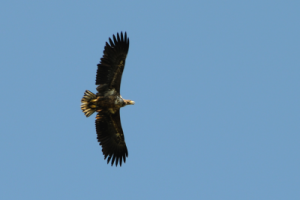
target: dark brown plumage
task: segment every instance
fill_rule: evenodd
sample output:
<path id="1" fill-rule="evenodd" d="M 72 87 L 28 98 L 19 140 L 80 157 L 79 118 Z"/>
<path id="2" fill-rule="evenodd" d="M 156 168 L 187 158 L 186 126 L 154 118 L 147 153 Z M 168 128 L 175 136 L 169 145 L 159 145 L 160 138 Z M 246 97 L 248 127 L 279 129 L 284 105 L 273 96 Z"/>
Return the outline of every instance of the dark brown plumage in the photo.
<path id="1" fill-rule="evenodd" d="M 134 101 L 123 99 L 120 93 L 120 87 L 123 70 L 124 70 L 125 62 L 129 47 L 129 40 L 126 33 L 123 35 L 122 31 L 121 34 L 117 33 L 117 37 L 113 36 L 113 40 L 109 37 L 109 43 L 106 43 L 101 60 L 98 66 L 96 78 L 97 92 L 96 94 L 86 90 L 81 102 L 81 109 L 87 117 L 98 111 L 96 118 L 96 129 L 98 141 L 102 147 L 102 151 L 105 159 L 107 158 L 107 164 L 111 161 L 111 165 L 113 165 L 115 161 L 116 166 L 126 161 L 126 157 L 128 157 L 128 152 L 125 141 L 120 119 L 120 108 L 129 105 L 133 105 Z"/>

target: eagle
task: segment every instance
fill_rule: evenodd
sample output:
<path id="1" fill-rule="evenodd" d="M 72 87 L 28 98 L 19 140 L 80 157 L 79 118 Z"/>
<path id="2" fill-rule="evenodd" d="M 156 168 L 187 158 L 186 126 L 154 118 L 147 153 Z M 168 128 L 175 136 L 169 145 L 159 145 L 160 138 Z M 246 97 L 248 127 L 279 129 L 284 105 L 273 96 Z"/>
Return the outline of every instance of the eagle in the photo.
<path id="1" fill-rule="evenodd" d="M 121 80 L 129 47 L 129 39 L 126 32 L 125 33 L 121 32 L 120 34 L 118 33 L 111 38 L 109 38 L 109 43 L 106 42 L 101 60 L 97 67 L 96 79 L 97 93 L 95 94 L 88 90 L 86 90 L 82 99 L 81 100 L 81 109 L 87 118 L 95 112 L 97 112 L 95 124 L 96 126 L 97 139 L 102 147 L 102 151 L 105 159 L 107 158 L 107 165 L 111 160 L 111 167 L 114 164 L 122 166 L 122 161 L 125 163 L 128 156 L 128 152 L 121 124 L 120 115 L 120 108 L 129 105 L 133 105 L 136 103 L 131 100 L 124 100 L 120 94 L 120 88 Z"/>

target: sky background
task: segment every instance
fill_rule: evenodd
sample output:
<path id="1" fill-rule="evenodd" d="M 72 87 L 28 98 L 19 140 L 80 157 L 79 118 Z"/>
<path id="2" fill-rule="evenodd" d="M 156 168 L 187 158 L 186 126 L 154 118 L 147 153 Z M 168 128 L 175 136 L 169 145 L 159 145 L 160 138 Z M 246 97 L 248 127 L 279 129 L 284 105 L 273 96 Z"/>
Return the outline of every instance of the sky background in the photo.
<path id="1" fill-rule="evenodd" d="M 150 200 L 156 199 L 255 200 L 300 199 L 300 123 L 300 55 L 300 12 L 300 1 L 257 1 L 203 1 L 197 0 L 153 1 L 56 1 L 24 1 L 4 0 L 0 8 L 0 89 L 1 93 L 0 158 L 0 199 L 50 200 L 57 199 L 87 200 L 94 199 L 111 200 L 115 199 Z M 130 39 L 130 47 L 122 80 L 121 93 L 124 98 L 134 100 L 136 104 L 121 109 L 121 119 L 129 154 L 126 163 L 119 167 L 107 165 L 96 137 L 94 115 L 86 119 L 80 108 L 80 101 L 85 90 L 96 91 L 95 80 L 97 66 L 108 38 L 120 31 L 126 31 Z"/>

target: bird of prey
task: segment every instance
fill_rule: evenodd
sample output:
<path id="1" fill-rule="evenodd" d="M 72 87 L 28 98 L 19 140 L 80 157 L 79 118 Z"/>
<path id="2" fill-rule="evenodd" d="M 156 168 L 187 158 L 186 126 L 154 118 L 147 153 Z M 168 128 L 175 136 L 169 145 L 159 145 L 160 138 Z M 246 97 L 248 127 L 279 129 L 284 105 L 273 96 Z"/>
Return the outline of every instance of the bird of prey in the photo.
<path id="1" fill-rule="evenodd" d="M 122 165 L 122 161 L 125 163 L 128 156 L 128 152 L 125 141 L 120 119 L 120 108 L 129 105 L 133 105 L 135 102 L 131 100 L 124 100 L 120 94 L 120 88 L 121 80 L 129 47 L 129 39 L 125 31 L 124 35 L 122 32 L 109 39 L 109 44 L 107 41 L 106 43 L 100 63 L 98 65 L 96 77 L 97 93 L 95 94 L 87 90 L 86 90 L 82 99 L 81 100 L 81 108 L 87 118 L 95 112 L 98 112 L 96 116 L 96 129 L 98 141 L 102 147 L 102 151 L 105 159 L 107 158 L 107 164 L 111 161 L 111 165 L 113 165 L 115 161 L 116 166 Z"/>

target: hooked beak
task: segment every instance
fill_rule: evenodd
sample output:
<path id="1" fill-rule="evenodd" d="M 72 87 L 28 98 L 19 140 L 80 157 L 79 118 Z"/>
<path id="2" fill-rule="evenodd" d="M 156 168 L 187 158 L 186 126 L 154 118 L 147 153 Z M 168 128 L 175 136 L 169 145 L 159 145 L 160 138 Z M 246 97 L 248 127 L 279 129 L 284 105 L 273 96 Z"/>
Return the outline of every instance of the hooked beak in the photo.
<path id="1" fill-rule="evenodd" d="M 130 100 L 125 100 L 125 104 L 128 105 L 134 105 L 136 103 L 134 101 Z"/>
<path id="2" fill-rule="evenodd" d="M 130 100 L 129 99 L 128 105 L 134 105 L 136 103 L 134 101 Z"/>

